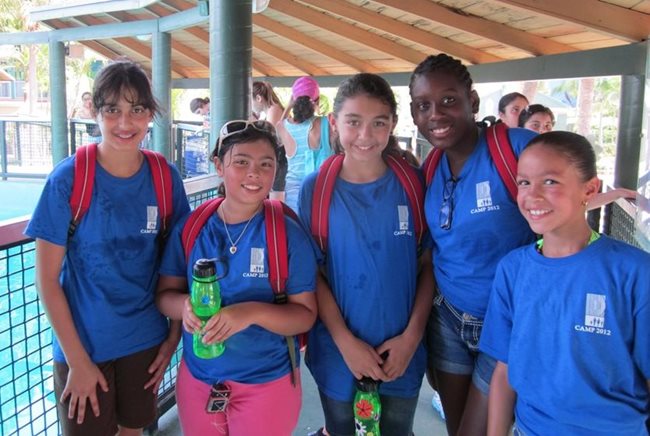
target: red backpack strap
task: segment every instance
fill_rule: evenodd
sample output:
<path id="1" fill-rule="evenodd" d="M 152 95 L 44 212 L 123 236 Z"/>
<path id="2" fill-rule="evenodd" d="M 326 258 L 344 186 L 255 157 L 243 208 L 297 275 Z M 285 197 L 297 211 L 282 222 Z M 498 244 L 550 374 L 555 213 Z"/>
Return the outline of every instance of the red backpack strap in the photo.
<path id="1" fill-rule="evenodd" d="M 424 212 L 424 201 L 425 189 L 418 175 L 416 170 L 403 159 L 391 155 L 387 155 L 386 161 L 389 166 L 397 176 L 407 195 L 414 218 L 414 220 L 417 243 L 420 244 L 426 227 L 426 222 Z"/>
<path id="2" fill-rule="evenodd" d="M 269 254 L 269 279 L 274 293 L 277 299 L 286 299 L 285 289 L 288 276 L 288 260 L 287 239 L 284 213 L 281 201 L 265 199 L 264 204 L 265 222 L 267 246 Z"/>
<path id="3" fill-rule="evenodd" d="M 161 229 L 163 237 L 166 236 L 169 230 L 169 224 L 173 210 L 173 201 L 172 197 L 173 193 L 171 171 L 164 156 L 162 154 L 149 150 L 141 150 L 147 159 L 151 170 L 157 201 L 159 213 L 161 220 Z"/>
<path id="4" fill-rule="evenodd" d="M 442 150 L 434 147 L 429 153 L 426 158 L 422 166 L 422 170 L 424 175 L 425 181 L 427 188 L 431 183 L 436 170 L 441 158 L 442 158 L 443 152 Z"/>
<path id="5" fill-rule="evenodd" d="M 314 238 L 320 247 L 322 251 L 326 251 L 327 245 L 329 214 L 329 207 L 337 176 L 341 169 L 343 162 L 344 156 L 339 154 L 335 154 L 324 161 L 320 168 L 316 180 L 312 200 L 311 223 L 311 231 Z"/>
<path id="6" fill-rule="evenodd" d="M 88 209 L 90 205 L 94 183 L 97 151 L 97 144 L 92 143 L 82 147 L 78 148 L 75 154 L 74 172 L 74 176 L 70 200 L 71 214 L 71 220 L 68 231 L 68 238 L 73 235 L 77 226 Z"/>
<path id="7" fill-rule="evenodd" d="M 274 293 L 274 303 L 279 304 L 284 304 L 288 302 L 288 297 L 285 289 L 288 277 L 288 257 L 287 238 L 285 218 L 285 213 L 295 219 L 298 219 L 297 215 L 289 208 L 281 202 L 277 200 L 265 199 L 264 204 L 265 223 L 267 247 L 269 254 L 269 280 Z M 285 336 L 291 367 L 291 380 L 294 387 L 296 382 L 294 373 L 297 367 L 296 343 L 294 336 Z"/>
<path id="8" fill-rule="evenodd" d="M 214 214 L 224 199 L 223 196 L 215 199 L 209 200 L 203 203 L 199 206 L 191 213 L 183 227 L 181 235 L 182 245 L 185 255 L 186 261 L 189 261 L 192 250 L 197 237 L 208 219 L 213 214 Z"/>
<path id="9" fill-rule="evenodd" d="M 517 163 L 517 159 L 512 148 L 507 131 L 508 129 L 504 123 L 498 123 L 486 129 L 486 139 L 491 157 L 494 162 L 498 172 L 512 199 L 516 202 L 518 188 L 516 183 Z"/>

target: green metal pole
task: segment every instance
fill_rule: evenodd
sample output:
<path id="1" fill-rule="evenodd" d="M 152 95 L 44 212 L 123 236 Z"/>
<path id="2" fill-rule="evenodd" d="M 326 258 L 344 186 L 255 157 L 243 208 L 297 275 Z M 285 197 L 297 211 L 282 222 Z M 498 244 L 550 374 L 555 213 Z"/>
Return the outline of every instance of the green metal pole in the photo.
<path id="1" fill-rule="evenodd" d="M 644 93 L 645 75 L 623 75 L 621 82 L 621 92 L 618 135 L 614 179 L 614 185 L 636 190 L 638 185 L 640 151 L 641 147 L 643 115 L 644 109 Z"/>
<path id="2" fill-rule="evenodd" d="M 165 155 L 168 160 L 172 161 L 171 126 L 171 34 L 164 32 L 155 32 L 152 36 L 152 82 L 154 95 L 161 107 L 161 113 L 154 119 L 153 132 L 153 149 Z"/>
<path id="3" fill-rule="evenodd" d="M 210 0 L 210 16 L 209 20 L 210 38 L 210 82 L 211 114 L 211 148 L 214 147 L 219 130 L 224 123 L 233 119 L 247 119 L 250 111 L 250 101 L 252 65 L 252 0 Z"/>
<path id="4" fill-rule="evenodd" d="M 69 155 L 66 102 L 65 50 L 64 43 L 52 40 L 49 44 L 49 66 L 51 113 L 51 126 L 52 158 L 55 165 Z M 30 78 L 30 80 L 35 80 L 35 78 Z"/>

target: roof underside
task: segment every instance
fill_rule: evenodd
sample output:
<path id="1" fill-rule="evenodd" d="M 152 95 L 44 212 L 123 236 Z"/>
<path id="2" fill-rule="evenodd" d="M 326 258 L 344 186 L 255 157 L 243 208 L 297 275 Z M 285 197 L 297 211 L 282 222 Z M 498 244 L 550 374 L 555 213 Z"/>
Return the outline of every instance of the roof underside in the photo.
<path id="1" fill-rule="evenodd" d="M 461 59 L 469 65 L 520 59 L 622 45 L 644 41 L 650 33 L 650 0 L 371 0 L 271 0 L 269 7 L 262 13 L 253 15 L 253 75 L 275 77 L 310 75 L 320 76 L 353 74 L 359 72 L 391 73 L 408 72 L 427 55 L 444 52 Z M 139 2 L 146 5 L 132 10 L 105 12 L 43 19 L 43 23 L 53 29 L 61 29 L 157 19 L 197 8 L 197 0 L 165 0 L 153 2 Z M 172 32 L 172 77 L 176 79 L 209 78 L 209 32 L 207 19 L 203 23 Z M 132 37 L 79 41 L 87 47 L 108 58 L 126 56 L 140 63 L 146 68 L 151 68 L 151 41 Z"/>

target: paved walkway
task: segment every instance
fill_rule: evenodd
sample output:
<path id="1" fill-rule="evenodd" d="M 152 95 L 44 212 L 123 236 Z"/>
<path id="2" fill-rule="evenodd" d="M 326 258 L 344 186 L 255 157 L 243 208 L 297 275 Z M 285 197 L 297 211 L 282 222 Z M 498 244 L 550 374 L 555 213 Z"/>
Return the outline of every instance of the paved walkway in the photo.
<path id="1" fill-rule="evenodd" d="M 303 405 L 298 425 L 292 436 L 305 436 L 321 427 L 324 421 L 317 389 L 308 369 L 303 366 L 302 371 L 303 393 Z M 444 423 L 433 409 L 431 403 L 433 391 L 425 380 L 421 390 L 415 418 L 414 431 L 415 436 L 443 436 L 447 434 Z M 160 418 L 158 436 L 177 436 L 182 435 L 178 421 L 176 406 Z"/>

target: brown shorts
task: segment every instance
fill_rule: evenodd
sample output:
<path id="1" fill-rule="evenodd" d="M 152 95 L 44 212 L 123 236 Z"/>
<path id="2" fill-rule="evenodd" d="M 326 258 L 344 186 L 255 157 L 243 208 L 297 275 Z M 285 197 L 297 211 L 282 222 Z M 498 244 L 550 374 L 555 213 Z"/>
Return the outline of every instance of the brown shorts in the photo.
<path id="1" fill-rule="evenodd" d="M 69 368 L 66 363 L 54 362 L 54 388 L 57 405 L 57 410 L 63 434 L 67 436 L 85 436 L 89 435 L 104 436 L 112 436 L 116 434 L 119 426 L 133 429 L 144 428 L 154 421 L 157 413 L 157 393 L 153 392 L 151 388 L 145 390 L 144 385 L 151 377 L 147 370 L 157 355 L 160 346 L 158 345 L 149 349 L 110 361 L 97 364 L 107 381 L 109 389 L 106 393 L 97 385 L 97 394 L 100 411 L 100 416 L 96 418 L 88 401 L 86 408 L 85 417 L 82 424 L 76 424 L 76 416 L 73 420 L 68 419 L 69 396 L 65 403 L 60 402 L 61 395 L 66 385 Z"/>

